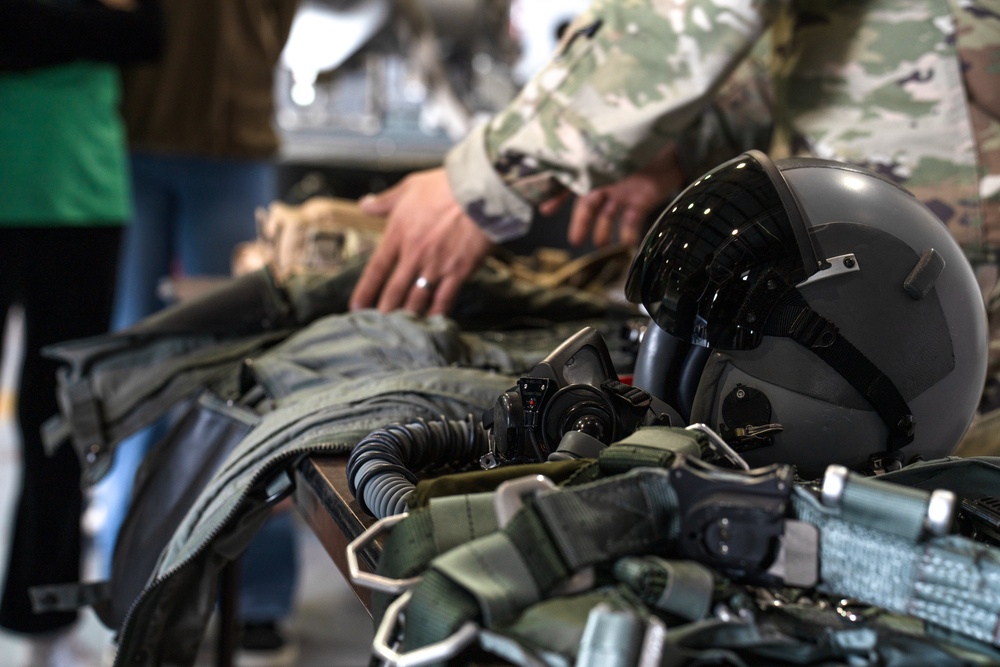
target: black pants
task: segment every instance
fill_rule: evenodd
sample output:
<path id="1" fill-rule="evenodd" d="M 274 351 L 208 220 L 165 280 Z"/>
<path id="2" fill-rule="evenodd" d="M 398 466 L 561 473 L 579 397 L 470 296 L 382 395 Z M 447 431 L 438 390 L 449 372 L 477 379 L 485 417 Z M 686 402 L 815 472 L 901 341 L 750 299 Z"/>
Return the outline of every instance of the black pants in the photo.
<path id="1" fill-rule="evenodd" d="M 46 632 L 67 626 L 76 620 L 76 612 L 33 614 L 28 593 L 30 586 L 78 581 L 80 577 L 82 496 L 80 486 L 80 465 L 75 453 L 67 443 L 52 457 L 46 457 L 40 437 L 41 423 L 56 413 L 56 362 L 41 357 L 40 350 L 47 345 L 106 332 L 110 319 L 121 231 L 119 226 L 27 228 L 0 228 L 0 321 L 4 321 L 10 306 L 18 302 L 23 307 L 25 324 L 23 369 L 17 386 L 18 420 L 23 452 L 22 484 L 17 502 L 7 570 L 0 609 L 0 626 L 21 633 Z"/>

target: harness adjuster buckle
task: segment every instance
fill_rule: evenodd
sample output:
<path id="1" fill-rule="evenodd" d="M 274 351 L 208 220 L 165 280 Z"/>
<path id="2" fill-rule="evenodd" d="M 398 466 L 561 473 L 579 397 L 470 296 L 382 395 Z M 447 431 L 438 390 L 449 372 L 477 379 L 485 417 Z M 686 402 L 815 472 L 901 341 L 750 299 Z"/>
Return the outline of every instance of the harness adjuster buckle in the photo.
<path id="1" fill-rule="evenodd" d="M 683 556 L 720 570 L 728 576 L 744 582 L 769 584 L 774 582 L 768 572 L 774 564 L 785 534 L 793 485 L 793 471 L 790 465 L 777 465 L 745 471 L 732 471 L 716 467 L 700 460 L 684 457 L 670 471 L 671 482 L 680 502 L 679 512 L 681 529 L 678 547 Z"/>
<path id="2" fill-rule="evenodd" d="M 838 338 L 838 329 L 834 324 L 810 308 L 804 308 L 795 318 L 788 332 L 789 336 L 801 344 L 811 349 L 830 347 Z"/>

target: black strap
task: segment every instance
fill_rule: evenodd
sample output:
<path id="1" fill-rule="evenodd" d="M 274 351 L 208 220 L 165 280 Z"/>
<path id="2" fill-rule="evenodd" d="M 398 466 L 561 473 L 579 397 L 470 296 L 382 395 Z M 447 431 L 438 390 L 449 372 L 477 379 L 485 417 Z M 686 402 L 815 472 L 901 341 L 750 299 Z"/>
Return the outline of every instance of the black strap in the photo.
<path id="1" fill-rule="evenodd" d="M 750 291 L 746 304 L 737 317 L 743 317 L 745 313 L 768 313 L 762 330 L 764 335 L 788 337 L 809 349 L 850 383 L 874 408 L 888 428 L 887 448 L 893 452 L 912 442 L 915 423 L 911 410 L 892 380 L 841 334 L 835 324 L 812 309 L 798 290 L 787 284 L 776 272 L 770 271 L 760 277 Z"/>
<path id="2" fill-rule="evenodd" d="M 102 580 L 93 582 L 52 584 L 31 586 L 28 591 L 32 604 L 33 613 L 43 613 L 59 611 L 73 611 L 86 607 L 95 607 L 102 604 L 108 604 L 111 598 L 111 582 Z"/>
<path id="3" fill-rule="evenodd" d="M 632 408 L 638 411 L 647 409 L 650 405 L 651 399 L 651 395 L 643 389 L 635 386 L 626 384 L 616 379 L 610 379 L 602 382 L 602 387 L 626 401 Z"/>
<path id="4" fill-rule="evenodd" d="M 66 382 L 65 393 L 70 409 L 70 430 L 75 448 L 83 461 L 93 463 L 97 456 L 107 450 L 107 444 L 104 435 L 104 425 L 100 403 L 96 397 L 90 382 L 86 377 Z"/>
<path id="5" fill-rule="evenodd" d="M 625 404 L 637 419 L 634 427 L 660 425 L 678 426 L 683 425 L 684 421 L 674 408 L 661 401 L 645 390 L 636 386 L 626 384 L 616 379 L 610 379 L 603 382 L 601 387 Z"/>

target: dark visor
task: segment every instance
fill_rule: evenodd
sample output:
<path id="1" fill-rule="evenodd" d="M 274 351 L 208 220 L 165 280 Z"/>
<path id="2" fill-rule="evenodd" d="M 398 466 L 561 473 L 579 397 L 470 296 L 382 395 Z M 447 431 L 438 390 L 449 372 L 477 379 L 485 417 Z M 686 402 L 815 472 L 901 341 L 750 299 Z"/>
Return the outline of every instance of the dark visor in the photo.
<path id="1" fill-rule="evenodd" d="M 819 265 L 797 205 L 777 166 L 764 154 L 753 150 L 719 166 L 685 189 L 667 208 L 650 230 L 632 263 L 625 290 L 630 301 L 642 303 L 659 326 L 684 341 L 720 349 L 748 349 L 760 344 L 762 322 L 737 324 L 736 316 L 756 278 L 768 269 L 776 269 L 789 285 L 795 285 L 815 273 Z"/>

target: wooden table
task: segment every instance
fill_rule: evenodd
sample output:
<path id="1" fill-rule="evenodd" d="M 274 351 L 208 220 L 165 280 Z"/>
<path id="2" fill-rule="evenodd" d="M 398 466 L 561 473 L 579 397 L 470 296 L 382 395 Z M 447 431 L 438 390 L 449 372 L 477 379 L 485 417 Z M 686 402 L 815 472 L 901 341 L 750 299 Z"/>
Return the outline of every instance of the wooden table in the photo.
<path id="1" fill-rule="evenodd" d="M 346 472 L 348 457 L 344 455 L 314 455 L 303 460 L 295 470 L 295 489 L 293 497 L 294 503 L 370 616 L 370 590 L 352 583 L 349 576 L 346 555 L 347 545 L 375 522 L 375 518 L 362 511 L 348 488 Z M 361 570 L 373 573 L 380 554 L 379 543 L 377 539 L 358 552 L 358 565 Z"/>
<path id="2" fill-rule="evenodd" d="M 351 584 L 346 556 L 346 546 L 377 520 L 363 511 L 348 488 L 346 470 L 348 457 L 344 455 L 313 455 L 303 460 L 295 469 L 294 503 L 366 610 L 371 615 L 370 589 Z M 456 660 L 467 667 L 508 667 L 512 664 L 484 651 L 474 642 Z M 373 573 L 380 554 L 380 542 L 376 538 L 357 553 L 359 569 Z"/>

